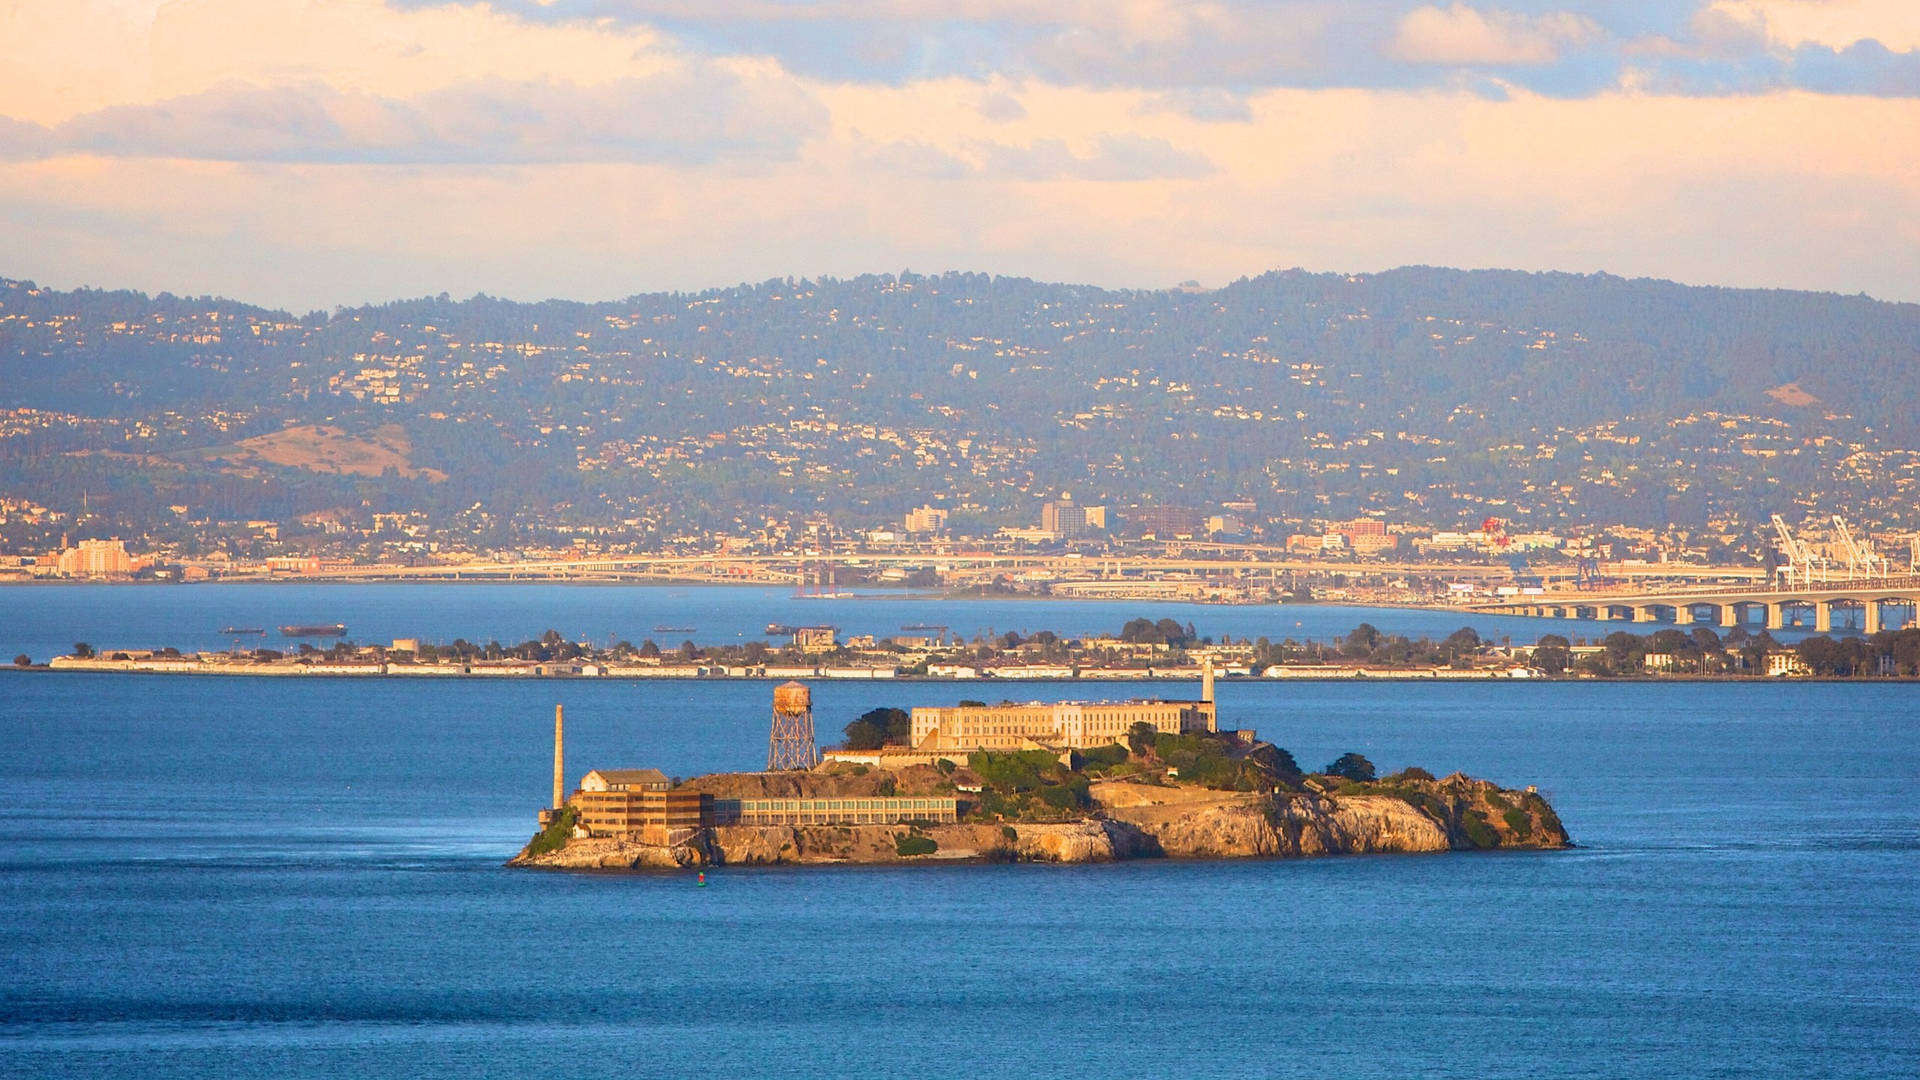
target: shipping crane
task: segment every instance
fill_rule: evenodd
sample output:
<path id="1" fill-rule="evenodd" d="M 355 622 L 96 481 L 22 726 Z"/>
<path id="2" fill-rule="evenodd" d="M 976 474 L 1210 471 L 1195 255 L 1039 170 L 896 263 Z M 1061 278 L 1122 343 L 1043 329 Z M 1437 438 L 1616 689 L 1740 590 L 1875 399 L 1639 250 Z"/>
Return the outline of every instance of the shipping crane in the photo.
<path id="1" fill-rule="evenodd" d="M 1779 539 L 1779 547 L 1787 561 L 1784 570 L 1786 584 L 1790 588 L 1797 583 L 1803 586 L 1810 584 L 1814 579 L 1814 566 L 1817 560 L 1821 568 L 1819 576 L 1825 580 L 1825 560 L 1814 554 L 1803 541 L 1793 536 L 1781 515 L 1774 513 L 1771 520 Z"/>
<path id="2" fill-rule="evenodd" d="M 1844 517 L 1836 514 L 1831 519 L 1847 556 L 1848 564 L 1848 579 L 1884 577 L 1888 575 L 1887 561 L 1876 554 L 1869 544 L 1857 543 Z"/>

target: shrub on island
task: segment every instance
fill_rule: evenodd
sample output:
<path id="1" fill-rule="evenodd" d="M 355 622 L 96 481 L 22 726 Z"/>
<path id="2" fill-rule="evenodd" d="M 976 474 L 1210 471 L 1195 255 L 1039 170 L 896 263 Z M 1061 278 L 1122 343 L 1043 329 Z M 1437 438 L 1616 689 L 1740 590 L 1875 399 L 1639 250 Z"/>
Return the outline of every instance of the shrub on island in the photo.
<path id="1" fill-rule="evenodd" d="M 930 837 L 911 834 L 903 834 L 896 837 L 896 853 L 902 857 L 926 856 L 938 851 L 938 843 Z"/>

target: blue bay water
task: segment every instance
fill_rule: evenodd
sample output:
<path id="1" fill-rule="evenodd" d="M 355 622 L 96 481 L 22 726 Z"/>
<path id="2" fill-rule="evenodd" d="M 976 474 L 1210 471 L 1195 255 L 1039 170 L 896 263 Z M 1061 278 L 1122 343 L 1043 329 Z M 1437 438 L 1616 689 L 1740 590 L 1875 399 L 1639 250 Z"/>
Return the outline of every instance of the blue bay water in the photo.
<path id="1" fill-rule="evenodd" d="M 551 1076 L 633 1069 L 725 1076 L 1239 1076 L 1902 1077 L 1920 1073 L 1920 755 L 1915 688 L 1896 684 L 1222 685 L 1222 717 L 1287 747 L 1309 766 L 1357 749 L 1387 769 L 1414 764 L 1543 788 L 1582 847 L 1568 852 L 1110 865 L 717 870 L 704 890 L 683 874 L 549 874 L 502 869 L 548 795 L 552 704 L 567 704 L 570 768 L 656 764 L 676 774 L 754 767 L 765 755 L 767 684 L 297 680 L 0 673 L 0 1076 Z M 817 684 L 823 736 L 872 705 L 949 702 L 963 686 Z M 506 638 L 545 628 L 547 588 L 478 600 L 437 589 L 459 618 L 494 609 Z M 204 621 L 200 590 L 132 590 L 145 618 Z M 371 588 L 323 593 L 359 613 L 395 603 Z M 853 605 L 830 619 L 855 629 L 898 617 Z M 1082 696 L 1103 687 L 1021 686 L 1020 697 Z M 277 618 L 344 619 L 327 609 Z"/>
<path id="2" fill-rule="evenodd" d="M 1066 601 L 1012 598 L 947 598 L 923 594 L 879 592 L 845 597 L 798 597 L 786 590 L 757 587 L 507 584 L 288 584 L 19 586 L 0 589 L 0 663 L 22 652 L 41 663 L 83 641 L 97 648 L 229 649 L 236 641 L 224 627 L 264 628 L 266 636 L 239 638 L 244 647 L 286 648 L 281 625 L 345 623 L 354 642 L 383 644 L 402 636 L 443 644 L 458 638 L 514 644 L 555 628 L 572 639 L 606 643 L 652 639 L 668 648 L 689 637 L 706 645 L 765 639 L 766 625 L 837 624 L 846 634 L 898 635 L 906 626 L 940 625 L 969 639 L 977 634 L 1052 630 L 1069 636 L 1117 632 L 1128 619 L 1171 617 L 1208 636 L 1329 641 L 1366 621 L 1386 632 L 1439 639 L 1467 625 L 1493 641 L 1531 642 L 1546 632 L 1598 639 L 1618 629 L 1647 633 L 1654 627 L 1584 620 L 1538 619 L 1437 610 L 1318 605 L 1212 605 L 1150 601 Z"/>

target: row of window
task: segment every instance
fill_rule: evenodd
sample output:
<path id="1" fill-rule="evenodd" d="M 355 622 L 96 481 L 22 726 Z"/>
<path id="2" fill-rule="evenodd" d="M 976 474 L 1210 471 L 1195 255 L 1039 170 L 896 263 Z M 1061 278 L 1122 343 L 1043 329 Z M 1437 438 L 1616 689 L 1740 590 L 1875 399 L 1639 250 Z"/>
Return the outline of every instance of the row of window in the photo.
<path id="1" fill-rule="evenodd" d="M 951 808 L 956 804 L 954 799 L 905 798 L 885 797 L 866 799 L 791 799 L 719 801 L 715 808 L 735 809 L 736 803 L 738 812 L 805 812 L 867 810 L 889 811 Z"/>

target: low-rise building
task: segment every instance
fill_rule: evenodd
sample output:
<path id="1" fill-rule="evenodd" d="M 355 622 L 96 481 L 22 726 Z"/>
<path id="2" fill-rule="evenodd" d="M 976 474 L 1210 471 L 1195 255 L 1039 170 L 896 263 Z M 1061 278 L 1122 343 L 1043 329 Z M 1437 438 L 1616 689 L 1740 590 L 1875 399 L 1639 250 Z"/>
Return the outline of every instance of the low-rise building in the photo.
<path id="1" fill-rule="evenodd" d="M 900 797 L 859 796 L 827 798 L 766 798 L 716 799 L 712 801 L 711 821 L 712 825 L 780 826 L 876 824 L 901 824 L 911 822 L 954 823 L 958 818 L 957 798 L 928 796 Z"/>

